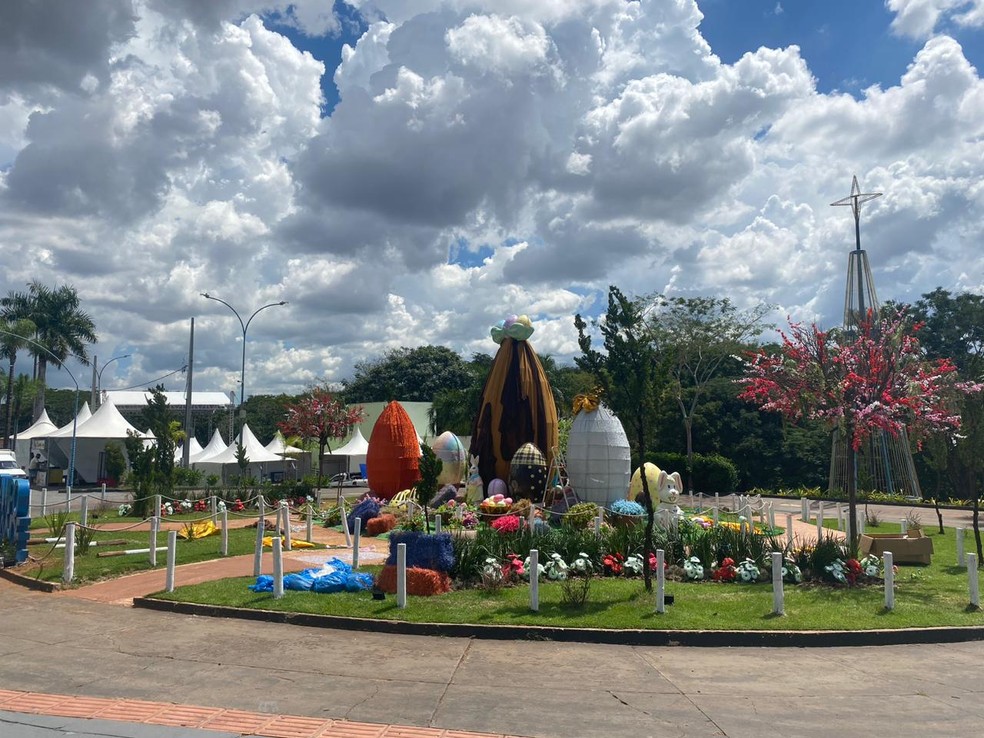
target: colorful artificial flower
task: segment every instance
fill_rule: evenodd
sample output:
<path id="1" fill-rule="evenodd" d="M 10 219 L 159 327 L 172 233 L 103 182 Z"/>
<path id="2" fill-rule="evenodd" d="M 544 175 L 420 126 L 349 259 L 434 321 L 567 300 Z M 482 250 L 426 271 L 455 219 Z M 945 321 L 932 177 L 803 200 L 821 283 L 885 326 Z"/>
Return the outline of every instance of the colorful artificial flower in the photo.
<path id="1" fill-rule="evenodd" d="M 760 570 L 753 560 L 747 558 L 736 567 L 736 573 L 739 580 L 744 583 L 750 583 L 758 581 Z"/>
<path id="2" fill-rule="evenodd" d="M 500 534 L 515 533 L 521 528 L 521 519 L 515 515 L 504 515 L 493 520 L 490 526 Z"/>
<path id="3" fill-rule="evenodd" d="M 544 567 L 544 571 L 548 579 L 558 581 L 567 579 L 569 567 L 558 553 L 551 553 Z"/>
<path id="4" fill-rule="evenodd" d="M 712 571 L 712 580 L 719 581 L 727 582 L 734 581 L 737 575 L 736 570 L 735 563 L 733 559 L 727 557 L 723 559 L 718 567 Z"/>
<path id="5" fill-rule="evenodd" d="M 119 505 L 118 510 L 118 517 L 124 517 L 129 515 L 132 509 L 131 505 L 124 503 Z"/>
<path id="6" fill-rule="evenodd" d="M 602 565 L 605 576 L 618 576 L 623 573 L 624 559 L 622 553 L 606 554 L 602 560 Z"/>
<path id="7" fill-rule="evenodd" d="M 683 562 L 683 569 L 686 577 L 690 580 L 702 580 L 704 577 L 704 569 L 698 557 L 693 556 Z"/>
<path id="8" fill-rule="evenodd" d="M 570 571 L 575 574 L 583 576 L 589 576 L 593 571 L 593 566 L 591 561 L 587 554 L 583 552 L 579 552 L 577 557 L 572 562 L 570 566 Z"/>
<path id="9" fill-rule="evenodd" d="M 528 581 L 531 576 L 531 565 L 530 558 L 526 557 L 523 562 L 523 568 L 524 570 L 522 575 L 524 579 Z M 537 563 L 537 577 L 538 579 L 544 576 L 546 572 L 545 565 Z"/>
<path id="10" fill-rule="evenodd" d="M 640 576 L 643 572 L 643 560 L 641 556 L 637 554 L 631 554 L 626 559 L 623 565 L 623 571 L 625 576 Z"/>

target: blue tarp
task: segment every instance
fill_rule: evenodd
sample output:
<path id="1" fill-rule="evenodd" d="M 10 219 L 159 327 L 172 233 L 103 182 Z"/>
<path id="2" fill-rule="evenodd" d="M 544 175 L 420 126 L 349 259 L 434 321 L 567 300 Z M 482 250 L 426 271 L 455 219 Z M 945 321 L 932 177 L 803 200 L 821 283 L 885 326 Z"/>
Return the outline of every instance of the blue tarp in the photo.
<path id="1" fill-rule="evenodd" d="M 331 558 L 320 568 L 312 568 L 289 574 L 284 576 L 284 589 L 289 590 L 328 593 L 347 591 L 352 592 L 371 589 L 373 585 L 373 579 L 370 574 L 353 572 L 351 565 L 337 558 Z M 248 586 L 253 592 L 273 592 L 273 577 L 268 575 L 260 575 L 255 584 Z"/>

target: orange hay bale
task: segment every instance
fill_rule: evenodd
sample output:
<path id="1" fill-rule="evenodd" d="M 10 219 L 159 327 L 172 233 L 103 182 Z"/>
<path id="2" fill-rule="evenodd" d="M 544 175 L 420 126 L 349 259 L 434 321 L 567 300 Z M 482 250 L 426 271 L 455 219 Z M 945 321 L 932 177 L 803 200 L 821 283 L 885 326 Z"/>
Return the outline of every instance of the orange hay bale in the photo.
<path id="1" fill-rule="evenodd" d="M 419 467 L 420 447 L 415 429 L 411 420 L 402 405 L 393 400 L 382 412 L 375 424 L 369 441 L 366 460 L 366 469 L 369 487 L 377 496 L 389 500 L 400 491 L 414 486 L 419 479 Z"/>
<path id="2" fill-rule="evenodd" d="M 369 520 L 366 525 L 366 534 L 370 536 L 376 536 L 391 531 L 396 525 L 396 519 L 394 515 L 390 514 L 383 514 Z"/>
<path id="3" fill-rule="evenodd" d="M 415 596 L 431 596 L 451 592 L 451 580 L 447 574 L 423 568 L 411 567 L 406 570 L 407 586 L 407 594 Z M 376 586 L 385 592 L 392 594 L 396 593 L 396 565 L 384 566 L 377 579 Z"/>

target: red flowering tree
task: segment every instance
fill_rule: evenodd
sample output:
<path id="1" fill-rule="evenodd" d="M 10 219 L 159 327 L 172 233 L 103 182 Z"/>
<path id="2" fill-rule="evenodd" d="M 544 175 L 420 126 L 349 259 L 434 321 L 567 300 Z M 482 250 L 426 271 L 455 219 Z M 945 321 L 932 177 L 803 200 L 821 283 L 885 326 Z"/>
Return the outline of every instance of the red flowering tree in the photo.
<path id="1" fill-rule="evenodd" d="M 764 410 L 779 412 L 790 420 L 819 419 L 846 438 L 847 469 L 855 469 L 855 453 L 872 433 L 881 430 L 896 435 L 905 427 L 917 439 L 928 433 L 953 433 L 960 427 L 960 416 L 952 409 L 957 393 L 979 392 L 981 385 L 957 381 L 956 368 L 948 359 L 926 360 L 915 335 L 921 324 L 907 325 L 902 312 L 882 320 L 875 320 L 870 312 L 860 325 L 849 330 L 822 331 L 815 325 L 791 324 L 789 335 L 783 333 L 780 351 L 773 353 L 761 351 L 752 355 L 746 366 L 740 398 L 754 403 Z M 854 473 L 848 475 L 849 539 L 853 546 L 857 540 L 857 479 Z"/>
<path id="2" fill-rule="evenodd" d="M 286 419 L 277 425 L 285 435 L 299 436 L 306 439 L 316 440 L 318 444 L 318 487 L 322 485 L 322 465 L 324 453 L 331 439 L 345 436 L 353 426 L 364 418 L 365 414 L 361 406 L 349 408 L 325 387 L 317 387 L 297 401 L 288 405 L 286 409 Z"/>

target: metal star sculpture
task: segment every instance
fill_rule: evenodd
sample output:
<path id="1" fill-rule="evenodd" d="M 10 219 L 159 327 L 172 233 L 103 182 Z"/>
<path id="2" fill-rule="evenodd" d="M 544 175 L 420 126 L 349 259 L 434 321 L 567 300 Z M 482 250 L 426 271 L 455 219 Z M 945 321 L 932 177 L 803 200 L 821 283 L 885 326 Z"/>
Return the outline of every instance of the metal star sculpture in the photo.
<path id="1" fill-rule="evenodd" d="M 856 250 L 861 250 L 860 243 L 860 228 L 859 228 L 861 204 L 880 197 L 883 193 L 878 192 L 874 193 L 861 193 L 856 174 L 852 180 L 851 194 L 848 196 L 832 203 L 831 206 L 851 206 L 854 216 L 856 227 Z"/>

